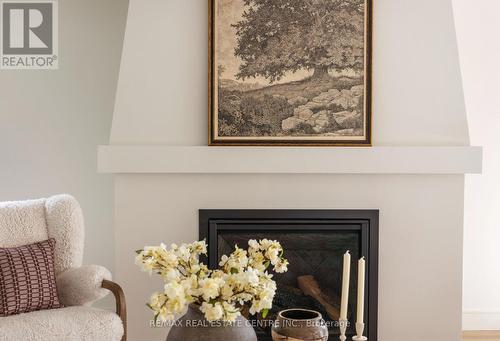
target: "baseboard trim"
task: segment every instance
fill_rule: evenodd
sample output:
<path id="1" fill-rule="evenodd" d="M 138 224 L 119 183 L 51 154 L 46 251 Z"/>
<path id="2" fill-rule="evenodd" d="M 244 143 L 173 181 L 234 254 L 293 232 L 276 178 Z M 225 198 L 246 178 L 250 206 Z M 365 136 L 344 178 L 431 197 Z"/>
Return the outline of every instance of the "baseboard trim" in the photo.
<path id="1" fill-rule="evenodd" d="M 463 312 L 463 331 L 500 331 L 500 312 Z"/>
<path id="2" fill-rule="evenodd" d="M 500 340 L 500 331 L 464 331 L 463 334 L 463 341 L 495 341 Z"/>

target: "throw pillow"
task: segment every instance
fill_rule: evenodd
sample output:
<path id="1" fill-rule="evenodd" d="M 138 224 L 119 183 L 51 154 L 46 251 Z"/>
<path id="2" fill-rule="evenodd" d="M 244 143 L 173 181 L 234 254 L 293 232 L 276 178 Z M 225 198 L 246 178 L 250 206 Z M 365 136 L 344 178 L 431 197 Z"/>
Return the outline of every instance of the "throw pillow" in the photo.
<path id="1" fill-rule="evenodd" d="M 62 307 L 59 301 L 54 268 L 54 255 L 55 239 L 50 239 L 42 242 L 11 248 L 0 248 L 0 317 L 40 310 L 49 309 L 53 309 Z"/>

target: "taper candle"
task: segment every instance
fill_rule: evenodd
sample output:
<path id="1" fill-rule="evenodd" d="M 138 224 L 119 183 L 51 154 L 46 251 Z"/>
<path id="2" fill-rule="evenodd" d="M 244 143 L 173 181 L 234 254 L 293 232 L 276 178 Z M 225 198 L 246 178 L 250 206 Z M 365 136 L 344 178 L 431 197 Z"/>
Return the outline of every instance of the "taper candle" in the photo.
<path id="1" fill-rule="evenodd" d="M 358 262 L 358 289 L 357 294 L 358 292 L 357 305 L 357 323 L 361 323 L 364 322 L 364 311 L 365 289 L 365 260 L 363 256 Z"/>
<path id="2" fill-rule="evenodd" d="M 349 250 L 344 255 L 343 262 L 343 266 L 342 289 L 341 306 L 340 315 L 340 320 L 347 320 L 348 300 L 349 294 L 350 274 L 350 270 L 351 256 Z"/>

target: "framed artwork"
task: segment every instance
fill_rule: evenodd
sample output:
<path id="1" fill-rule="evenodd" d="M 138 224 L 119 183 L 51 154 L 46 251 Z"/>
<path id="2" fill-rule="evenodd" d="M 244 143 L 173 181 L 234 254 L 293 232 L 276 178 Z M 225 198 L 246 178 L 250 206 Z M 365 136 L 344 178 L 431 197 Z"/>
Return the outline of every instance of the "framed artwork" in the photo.
<path id="1" fill-rule="evenodd" d="M 372 0 L 209 0 L 209 144 L 213 145 L 358 146 L 371 146 L 371 140 Z"/>

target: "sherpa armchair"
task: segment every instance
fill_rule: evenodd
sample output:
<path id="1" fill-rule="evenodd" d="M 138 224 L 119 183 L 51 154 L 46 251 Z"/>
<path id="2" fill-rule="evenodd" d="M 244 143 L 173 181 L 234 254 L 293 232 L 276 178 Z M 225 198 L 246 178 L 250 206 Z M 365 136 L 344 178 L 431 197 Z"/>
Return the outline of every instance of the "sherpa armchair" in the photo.
<path id="1" fill-rule="evenodd" d="M 70 195 L 60 195 L 45 199 L 0 203 L 0 247 L 9 248 L 38 242 L 51 238 L 55 238 L 55 272 L 60 301 L 65 308 L 37 311 L 4 317 L 0 317 L 0 341 L 77 341 L 113 341 L 126 340 L 126 312 L 123 292 L 119 286 L 111 281 L 111 274 L 106 268 L 99 266 L 82 266 L 84 238 L 84 227 L 82 213 L 78 202 Z M 91 303 L 107 295 L 110 291 L 115 295 L 117 313 L 91 307 Z"/>

